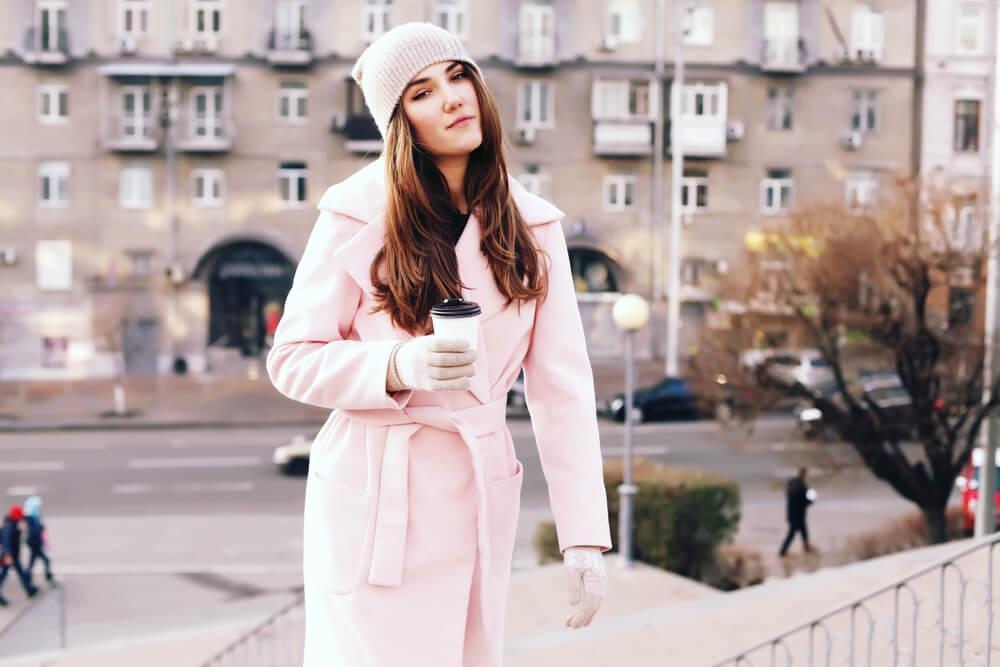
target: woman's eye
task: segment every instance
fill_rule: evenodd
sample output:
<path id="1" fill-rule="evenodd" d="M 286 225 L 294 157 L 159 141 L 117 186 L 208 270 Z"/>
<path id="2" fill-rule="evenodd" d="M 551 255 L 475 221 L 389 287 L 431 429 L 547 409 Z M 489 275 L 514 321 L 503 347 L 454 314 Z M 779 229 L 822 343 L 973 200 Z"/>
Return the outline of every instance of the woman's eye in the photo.
<path id="1" fill-rule="evenodd" d="M 460 77 L 464 77 L 465 73 L 463 72 L 459 72 L 459 73 L 454 76 L 453 79 L 454 80 Z"/>

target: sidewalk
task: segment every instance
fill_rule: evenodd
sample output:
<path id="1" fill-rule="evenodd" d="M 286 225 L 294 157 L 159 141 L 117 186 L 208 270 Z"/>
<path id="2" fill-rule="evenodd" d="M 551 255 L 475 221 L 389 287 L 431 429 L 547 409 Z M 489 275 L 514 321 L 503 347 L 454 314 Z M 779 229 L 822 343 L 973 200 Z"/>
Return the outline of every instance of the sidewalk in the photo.
<path id="1" fill-rule="evenodd" d="M 273 388 L 262 366 L 250 364 L 247 375 L 240 377 L 189 376 L 165 376 L 153 378 L 126 378 L 125 385 L 127 407 L 132 416 L 109 416 L 114 404 L 113 383 L 108 380 L 49 382 L 0 383 L 0 433 L 51 430 L 148 429 L 214 428 L 311 424 L 321 425 L 326 419 L 330 411 L 288 400 Z M 594 366 L 596 394 L 599 401 L 624 390 L 624 366 L 603 364 Z M 662 377 L 662 362 L 644 362 L 637 365 L 637 387 Z"/>

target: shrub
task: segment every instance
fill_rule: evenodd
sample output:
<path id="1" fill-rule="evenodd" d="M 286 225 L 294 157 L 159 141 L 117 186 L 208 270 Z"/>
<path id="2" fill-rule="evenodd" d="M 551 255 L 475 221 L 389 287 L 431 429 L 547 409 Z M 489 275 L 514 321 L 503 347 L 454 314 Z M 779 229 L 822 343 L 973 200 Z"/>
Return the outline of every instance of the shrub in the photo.
<path id="1" fill-rule="evenodd" d="M 700 579 L 715 562 L 717 547 L 733 538 L 740 519 L 740 498 L 738 486 L 730 481 L 695 470 L 672 468 L 641 458 L 635 460 L 633 466 L 633 483 L 638 487 L 633 516 L 633 554 L 635 559 L 691 578 Z M 618 551 L 617 532 L 620 499 L 618 488 L 623 478 L 622 462 L 607 462 L 605 466 L 605 485 L 608 497 L 609 519 L 612 529 L 613 551 Z M 541 525 L 536 534 L 534 544 L 542 563 L 560 559 L 554 524 Z"/>
<path id="2" fill-rule="evenodd" d="M 760 550 L 736 545 L 723 545 L 718 549 L 715 563 L 705 578 L 706 582 L 718 589 L 729 591 L 756 585 L 761 583 L 766 579 L 768 571 Z"/>
<path id="3" fill-rule="evenodd" d="M 917 511 L 887 523 L 881 528 L 849 538 L 845 541 L 843 549 L 843 558 L 845 562 L 861 561 L 929 545 L 930 541 L 922 512 Z M 951 507 L 946 512 L 946 528 L 948 541 L 965 537 L 963 516 L 961 508 Z"/>

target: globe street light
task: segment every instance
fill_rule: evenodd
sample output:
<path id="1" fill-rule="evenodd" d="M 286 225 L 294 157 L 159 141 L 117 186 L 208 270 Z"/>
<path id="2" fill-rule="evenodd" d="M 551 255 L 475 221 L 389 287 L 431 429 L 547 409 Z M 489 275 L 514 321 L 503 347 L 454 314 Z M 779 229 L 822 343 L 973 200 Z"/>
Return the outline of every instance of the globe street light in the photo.
<path id="1" fill-rule="evenodd" d="M 649 306 L 645 299 L 636 294 L 626 294 L 617 299 L 613 307 L 612 315 L 616 325 L 625 332 L 626 361 L 625 370 L 625 402 L 623 407 L 625 432 L 624 441 L 624 472 L 623 482 L 618 488 L 620 496 L 619 521 L 619 549 L 621 554 L 620 565 L 624 568 L 630 568 L 634 566 L 632 555 L 632 517 L 634 504 L 633 499 L 638 489 L 632 482 L 632 434 L 635 332 L 645 326 L 649 318 Z"/>

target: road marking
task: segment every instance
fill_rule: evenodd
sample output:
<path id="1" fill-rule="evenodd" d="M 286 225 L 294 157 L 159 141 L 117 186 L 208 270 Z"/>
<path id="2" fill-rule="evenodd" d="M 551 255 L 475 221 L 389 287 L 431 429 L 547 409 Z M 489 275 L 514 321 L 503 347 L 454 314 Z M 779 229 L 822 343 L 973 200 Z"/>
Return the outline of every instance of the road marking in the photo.
<path id="1" fill-rule="evenodd" d="M 663 445 L 634 445 L 632 449 L 633 454 L 646 455 L 667 455 L 670 451 L 669 446 Z M 613 456 L 624 456 L 624 447 L 606 447 L 601 449 L 604 457 Z"/>
<path id="2" fill-rule="evenodd" d="M 53 471 L 63 471 L 66 465 L 61 461 L 17 461 L 11 462 L 0 463 L 0 472 L 22 472 Z"/>
<path id="3" fill-rule="evenodd" d="M 39 487 L 35 486 L 13 486 L 8 488 L 6 492 L 8 496 L 25 496 L 38 495 L 39 491 Z"/>
<path id="4" fill-rule="evenodd" d="M 151 492 L 155 489 L 155 485 L 143 484 L 115 484 L 112 488 L 112 494 L 120 494 L 131 495 Z"/>
<path id="5" fill-rule="evenodd" d="M 242 457 L 216 457 L 180 458 L 132 459 L 127 466 L 132 469 L 154 469 L 232 467 L 252 467 L 261 465 L 261 457 L 250 456 Z"/>
<path id="6" fill-rule="evenodd" d="M 171 492 L 182 492 L 186 493 L 193 492 L 248 492 L 253 491 L 255 486 L 253 482 L 221 482 L 217 483 L 185 483 L 172 485 L 169 487 Z"/>

